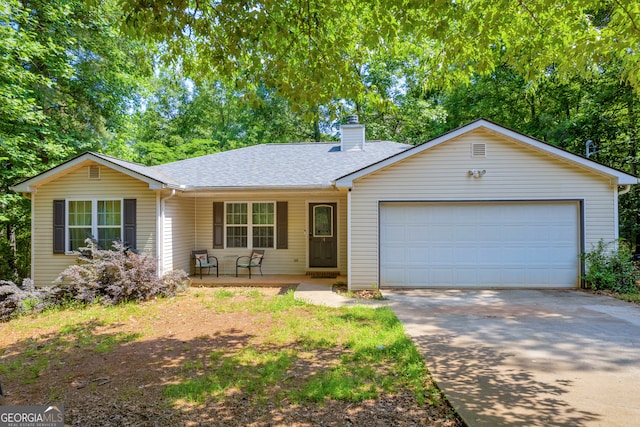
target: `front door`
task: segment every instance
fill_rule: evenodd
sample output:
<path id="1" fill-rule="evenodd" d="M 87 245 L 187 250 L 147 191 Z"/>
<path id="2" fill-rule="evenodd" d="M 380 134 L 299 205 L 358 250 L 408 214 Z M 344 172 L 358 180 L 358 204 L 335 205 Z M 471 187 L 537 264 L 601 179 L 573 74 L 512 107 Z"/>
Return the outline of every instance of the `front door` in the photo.
<path id="1" fill-rule="evenodd" d="M 337 212 L 336 203 L 314 203 L 309 205 L 309 267 L 337 267 L 337 237 L 336 226 Z"/>

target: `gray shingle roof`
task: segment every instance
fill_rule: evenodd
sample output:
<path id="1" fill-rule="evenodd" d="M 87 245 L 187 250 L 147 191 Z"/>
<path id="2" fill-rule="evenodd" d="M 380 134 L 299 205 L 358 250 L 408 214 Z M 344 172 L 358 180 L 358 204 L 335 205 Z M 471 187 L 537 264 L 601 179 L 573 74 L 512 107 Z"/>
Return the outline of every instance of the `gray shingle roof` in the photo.
<path id="1" fill-rule="evenodd" d="M 92 154 L 106 161 L 117 165 L 130 170 L 139 174 L 163 183 L 172 184 L 172 178 L 163 174 L 162 172 L 151 167 L 146 166 L 141 164 L 128 161 L 120 159 L 99 153 L 92 152 Z"/>
<path id="2" fill-rule="evenodd" d="M 339 143 L 312 143 L 268 144 L 258 145 L 150 167 L 153 172 L 170 178 L 172 185 L 184 185 L 188 188 L 243 187 L 270 187 L 274 188 L 311 187 L 323 187 L 330 186 L 333 180 L 403 151 L 411 146 L 408 145 L 384 141 L 367 141 L 364 150 L 347 151 L 341 152 Z"/>

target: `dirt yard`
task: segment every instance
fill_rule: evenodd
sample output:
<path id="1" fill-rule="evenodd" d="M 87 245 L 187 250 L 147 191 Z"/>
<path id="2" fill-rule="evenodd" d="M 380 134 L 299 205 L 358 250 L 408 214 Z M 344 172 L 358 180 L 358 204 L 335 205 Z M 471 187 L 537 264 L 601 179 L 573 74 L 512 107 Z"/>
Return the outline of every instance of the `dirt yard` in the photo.
<path id="1" fill-rule="evenodd" d="M 246 426 L 462 426 L 461 422 L 444 399 L 438 405 L 418 405 L 412 393 L 405 391 L 357 403 L 338 400 L 299 404 L 268 399 L 258 404 L 245 394 L 231 387 L 222 398 L 209 398 L 199 404 L 185 400 L 169 400 L 165 392 L 168 385 L 175 384 L 183 379 L 189 362 L 207 363 L 205 355 L 217 352 L 223 355 L 250 343 L 255 344 L 267 339 L 263 332 L 278 313 L 215 310 L 215 303 L 205 304 L 217 289 L 204 288 L 196 290 L 192 288 L 186 295 L 117 310 L 101 308 L 103 314 L 90 316 L 65 326 L 66 319 L 53 316 L 47 324 L 41 317 L 20 319 L 0 325 L 0 374 L 6 395 L 4 404 L 24 405 L 64 403 L 66 424 L 80 426 L 175 426 L 179 425 Z M 309 376 L 339 360 L 342 349 L 338 348 L 299 366 L 291 372 L 292 381 Z M 240 303 L 247 297 L 245 292 L 233 294 L 233 288 L 223 304 Z M 285 292 L 287 288 L 259 288 L 259 292 L 269 297 Z M 22 375 L 11 374 L 20 370 Z"/>

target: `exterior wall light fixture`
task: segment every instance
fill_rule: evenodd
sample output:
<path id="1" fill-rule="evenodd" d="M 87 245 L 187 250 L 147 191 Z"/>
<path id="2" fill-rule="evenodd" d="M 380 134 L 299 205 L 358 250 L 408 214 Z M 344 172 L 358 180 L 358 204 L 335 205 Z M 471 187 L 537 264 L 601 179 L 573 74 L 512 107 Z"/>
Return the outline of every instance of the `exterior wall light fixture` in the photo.
<path id="1" fill-rule="evenodd" d="M 474 169 L 472 169 L 468 171 L 468 175 L 473 177 L 474 178 L 479 178 L 486 174 L 486 170 Z"/>

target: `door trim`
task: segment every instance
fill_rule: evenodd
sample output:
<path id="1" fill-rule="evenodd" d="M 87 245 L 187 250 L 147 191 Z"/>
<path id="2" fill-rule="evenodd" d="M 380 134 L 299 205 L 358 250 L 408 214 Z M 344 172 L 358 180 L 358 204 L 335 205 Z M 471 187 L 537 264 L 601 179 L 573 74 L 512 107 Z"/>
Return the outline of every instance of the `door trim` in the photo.
<path id="1" fill-rule="evenodd" d="M 339 271 L 341 267 L 341 242 L 340 213 L 341 205 L 338 200 L 333 200 L 322 199 L 318 200 L 307 200 L 305 212 L 307 229 L 305 231 L 306 263 L 306 269 L 314 271 L 318 270 Z M 311 205 L 335 205 L 334 212 L 335 216 L 334 227 L 334 237 L 336 240 L 336 267 L 310 267 L 311 262 L 310 251 L 311 250 L 309 237 L 313 234 L 313 226 L 312 219 L 309 213 Z"/>

